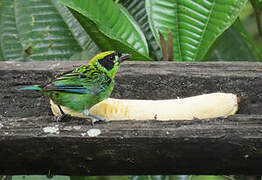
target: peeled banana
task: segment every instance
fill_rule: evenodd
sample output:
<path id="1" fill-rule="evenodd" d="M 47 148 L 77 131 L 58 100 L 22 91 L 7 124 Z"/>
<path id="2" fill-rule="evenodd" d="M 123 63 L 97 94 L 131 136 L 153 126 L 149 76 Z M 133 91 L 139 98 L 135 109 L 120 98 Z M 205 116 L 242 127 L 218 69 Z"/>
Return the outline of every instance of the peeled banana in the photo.
<path id="1" fill-rule="evenodd" d="M 97 104 L 90 109 L 89 112 L 94 115 L 104 118 L 108 121 L 115 120 L 163 120 L 161 121 L 170 120 L 187 120 L 200 119 L 213 118 L 232 115 L 236 113 L 238 109 L 238 99 L 235 94 L 227 93 L 221 93 L 216 93 L 206 94 L 184 98 L 179 99 L 159 100 L 142 100 L 120 99 L 109 98 Z M 73 116 L 87 118 L 83 114 L 78 112 L 74 112 L 66 107 L 61 106 L 62 110 L 67 114 Z M 57 105 L 50 101 L 52 111 L 55 116 L 61 115 L 60 111 Z"/>

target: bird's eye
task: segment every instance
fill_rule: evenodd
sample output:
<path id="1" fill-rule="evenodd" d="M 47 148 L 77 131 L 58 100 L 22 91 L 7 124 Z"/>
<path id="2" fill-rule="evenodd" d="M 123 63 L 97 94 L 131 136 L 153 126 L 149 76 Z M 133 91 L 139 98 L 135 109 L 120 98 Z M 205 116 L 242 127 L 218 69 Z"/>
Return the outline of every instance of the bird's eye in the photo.
<path id="1" fill-rule="evenodd" d="M 109 58 L 111 61 L 114 60 L 114 56 L 112 55 L 110 55 Z"/>

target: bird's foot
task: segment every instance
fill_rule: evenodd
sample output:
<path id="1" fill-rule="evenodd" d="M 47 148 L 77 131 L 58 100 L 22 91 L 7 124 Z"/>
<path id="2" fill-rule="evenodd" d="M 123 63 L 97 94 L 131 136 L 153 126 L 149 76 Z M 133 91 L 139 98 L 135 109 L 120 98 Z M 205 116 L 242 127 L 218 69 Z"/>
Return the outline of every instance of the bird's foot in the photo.
<path id="1" fill-rule="evenodd" d="M 84 115 L 89 116 L 92 120 L 91 119 L 91 124 L 94 125 L 95 123 L 100 121 L 104 122 L 107 120 L 104 118 L 102 118 L 98 116 L 91 114 L 89 112 L 86 108 L 83 112 Z"/>
<path id="2" fill-rule="evenodd" d="M 67 114 L 63 114 L 61 115 L 57 117 L 56 116 L 56 121 L 59 122 L 64 122 L 68 120 L 70 117 L 71 119 L 71 115 Z"/>
<path id="3" fill-rule="evenodd" d="M 58 122 L 66 121 L 72 116 L 68 114 L 65 114 L 60 105 L 57 105 L 60 111 L 61 115 L 57 117 L 56 118 L 57 123 Z"/>
<path id="4" fill-rule="evenodd" d="M 101 121 L 104 122 L 107 120 L 105 118 L 101 118 L 101 117 L 90 114 L 88 115 L 92 118 L 91 123 L 93 125 L 97 122 Z"/>

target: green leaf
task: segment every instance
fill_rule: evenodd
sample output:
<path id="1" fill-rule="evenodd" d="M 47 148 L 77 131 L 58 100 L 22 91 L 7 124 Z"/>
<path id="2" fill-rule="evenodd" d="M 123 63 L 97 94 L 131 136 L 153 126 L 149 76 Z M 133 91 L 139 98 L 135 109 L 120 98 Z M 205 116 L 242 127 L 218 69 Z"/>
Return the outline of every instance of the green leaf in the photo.
<path id="1" fill-rule="evenodd" d="M 148 56 L 148 48 L 146 40 L 139 26 L 133 18 L 127 11 L 127 10 L 120 5 L 115 3 L 111 0 L 104 1 L 104 0 L 87 1 L 85 0 L 57 0 L 67 6 L 71 8 L 73 13 L 78 20 L 82 25 L 86 31 L 101 50 L 116 50 L 129 53 L 132 55 L 132 59 L 139 60 L 151 60 Z"/>
<path id="2" fill-rule="evenodd" d="M 140 25 L 141 29 L 145 35 L 148 45 L 149 50 L 149 54 L 152 59 L 157 60 L 162 60 L 162 57 L 161 50 L 156 41 L 153 35 L 149 25 L 145 7 L 145 0 L 123 0 L 119 2 L 128 10 L 128 11 L 134 18 L 137 22 Z"/>
<path id="3" fill-rule="evenodd" d="M 83 49 L 81 52 L 76 52 L 72 57 L 71 55 L 70 60 L 89 60 L 93 57 L 98 53 L 101 52 L 101 51 L 91 39 L 83 28 L 79 23 L 73 16 L 71 12 L 69 11 L 67 7 L 64 6 L 56 1 L 52 0 L 57 8 L 64 21 L 68 26 L 72 33 L 72 34 L 78 42 L 79 44 Z"/>
<path id="4" fill-rule="evenodd" d="M 243 8 L 239 16 L 240 19 L 242 20 L 247 18 L 253 14 L 254 12 L 254 10 L 249 0 Z"/>
<path id="5" fill-rule="evenodd" d="M 65 8 L 64 9 L 53 0 L 30 0 L 24 1 L 2 0 L 2 10 L 0 13 L 0 38 L 1 50 L 4 60 L 68 60 L 74 53 L 82 50 L 81 46 L 87 39 L 82 39 L 83 43 L 81 44 L 79 38 L 83 38 L 82 34 L 78 36 L 75 36 L 80 29 L 76 26 L 70 27 L 70 21 L 74 22 L 73 17 L 69 15 L 68 12 L 64 12 Z M 67 21 L 66 23 L 62 17 L 61 12 L 67 13 Z"/>
<path id="6" fill-rule="evenodd" d="M 1 40 L 0 43 L 0 61 L 3 61 L 4 59 L 2 52 L 1 44 Z M 0 12 L 3 12 L 2 11 L 2 1 L 0 0 Z M 0 18 L 0 25 L 1 23 L 1 16 Z M 0 13 L 0 14 L 1 14 L 2 13 Z M 0 30 L 0 32 L 1 32 L 1 31 Z"/>
<path id="7" fill-rule="evenodd" d="M 219 35 L 223 33 L 234 21 L 237 17 L 247 1 L 248 0 L 222 0 L 218 1 L 210 0 L 201 1 L 183 0 L 146 0 L 146 8 L 149 19 L 150 26 L 159 44 L 158 30 L 164 34 L 165 38 L 167 38 L 168 31 L 171 30 L 173 37 L 174 60 L 179 61 L 190 61 L 203 60 L 208 50 Z"/>
<path id="8" fill-rule="evenodd" d="M 89 42 L 91 43 L 86 45 L 89 46 L 82 51 L 74 54 L 70 59 L 71 60 L 89 60 L 97 54 L 101 52 L 101 50 L 96 46 L 91 39 L 90 39 L 92 42 Z"/>
<path id="9" fill-rule="evenodd" d="M 90 176 L 70 176 L 70 180 L 96 180 L 96 178 L 92 178 L 92 176 L 90 179 Z M 93 175 L 93 177 L 94 177 L 94 176 Z"/>
<path id="10" fill-rule="evenodd" d="M 166 176 L 164 175 L 155 175 L 153 176 L 129 176 L 129 179 L 132 180 L 166 180 Z"/>
<path id="11" fill-rule="evenodd" d="M 129 179 L 125 176 L 73 176 L 69 177 L 72 178 L 69 180 L 127 180 Z"/>
<path id="12" fill-rule="evenodd" d="M 262 56 L 261 51 L 258 47 L 257 43 L 254 40 L 245 30 L 241 22 L 240 22 L 238 18 L 237 21 L 227 30 L 222 34 L 222 36 L 216 44 L 216 46 L 208 60 L 215 61 L 262 61 Z M 231 48 L 233 47 L 238 47 L 236 48 Z"/>
<path id="13" fill-rule="evenodd" d="M 202 175 L 193 175 L 192 177 L 191 175 L 191 180 L 227 180 L 225 177 L 221 176 L 216 176 Z"/>
<path id="14" fill-rule="evenodd" d="M 52 178 L 42 175 L 21 175 L 17 176 L 12 176 L 12 180 L 70 180 L 70 177 L 68 176 L 56 176 L 50 177 Z"/>
<path id="15" fill-rule="evenodd" d="M 192 175 L 169 175 L 168 178 L 168 180 L 191 180 Z"/>
<path id="16" fill-rule="evenodd" d="M 22 45 L 19 43 L 18 38 L 18 34 L 17 30 L 16 25 L 14 10 L 14 0 L 2 0 L 2 6 L 0 14 L 0 38 L 1 50 L 4 60 L 10 60 L 8 59 L 15 60 L 22 60 L 25 59 L 21 56 L 23 52 Z"/>
<path id="17" fill-rule="evenodd" d="M 99 49 L 98 48 L 88 35 L 81 25 L 79 23 L 74 17 L 68 8 L 55 0 L 52 0 L 53 3 L 67 25 L 68 27 L 75 39 L 81 47 L 85 50 L 88 43 L 89 48 L 90 47 L 95 48 Z"/>

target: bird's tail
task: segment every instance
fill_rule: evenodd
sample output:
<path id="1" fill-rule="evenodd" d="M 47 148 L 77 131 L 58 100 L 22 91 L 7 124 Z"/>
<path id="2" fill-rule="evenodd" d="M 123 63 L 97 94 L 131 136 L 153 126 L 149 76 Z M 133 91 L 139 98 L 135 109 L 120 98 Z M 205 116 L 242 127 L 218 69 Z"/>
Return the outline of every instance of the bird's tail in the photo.
<path id="1" fill-rule="evenodd" d="M 29 86 L 26 86 L 18 89 L 23 90 L 32 90 L 39 91 L 43 89 L 41 88 L 37 85 L 33 85 Z"/>

